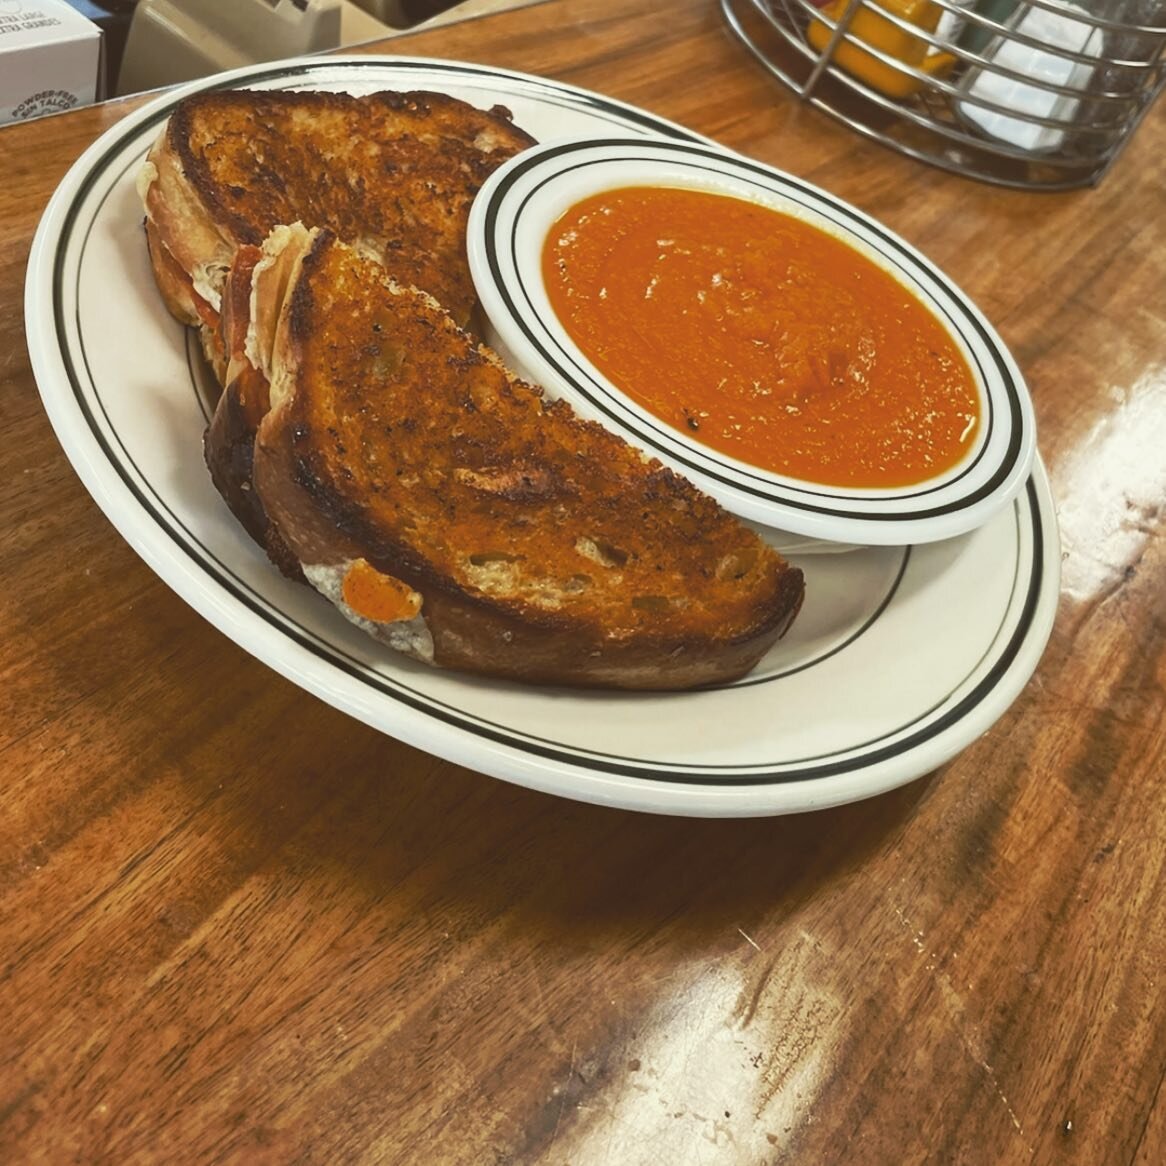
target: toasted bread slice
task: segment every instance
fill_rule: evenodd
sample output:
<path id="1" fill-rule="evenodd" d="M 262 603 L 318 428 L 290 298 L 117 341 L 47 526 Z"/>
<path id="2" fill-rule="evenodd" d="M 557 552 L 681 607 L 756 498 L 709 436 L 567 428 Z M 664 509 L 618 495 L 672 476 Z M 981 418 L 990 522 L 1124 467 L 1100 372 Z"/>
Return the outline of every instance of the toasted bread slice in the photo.
<path id="1" fill-rule="evenodd" d="M 465 234 L 470 202 L 493 168 L 533 142 L 500 106 L 486 112 L 442 94 L 381 92 L 358 98 L 336 93 L 233 90 L 196 94 L 177 105 L 139 173 L 152 271 L 164 303 L 175 318 L 195 329 L 223 393 L 203 445 L 214 483 L 246 529 L 294 576 L 298 571 L 271 530 L 251 485 L 250 464 L 256 426 L 266 407 L 266 382 L 243 356 L 251 272 L 260 244 L 276 224 L 298 221 L 325 226 L 390 267 L 397 277 L 432 292 L 462 324 L 471 316 L 475 295 L 465 253 Z M 226 279 L 232 266 L 239 268 L 230 291 Z"/>
<path id="2" fill-rule="evenodd" d="M 565 401 L 551 401 L 507 372 L 492 352 L 475 344 L 426 293 L 399 285 L 380 266 L 341 244 L 331 233 L 294 227 L 273 232 L 254 277 L 250 355 L 270 382 L 270 408 L 260 423 L 254 451 L 254 484 L 270 521 L 310 582 L 360 626 L 416 658 L 441 666 L 535 682 L 669 689 L 737 678 L 750 669 L 788 627 L 802 601 L 803 577 L 757 536 L 691 485 L 599 425 L 579 419 Z"/>
<path id="3" fill-rule="evenodd" d="M 152 265 L 162 298 L 178 320 L 213 330 L 203 344 L 212 346 L 225 278 L 240 244 L 259 245 L 274 226 L 298 221 L 328 228 L 362 251 L 383 260 L 397 279 L 429 291 L 464 325 L 476 300 L 465 256 L 465 231 L 470 201 L 493 169 L 533 142 L 500 106 L 486 112 L 443 94 L 379 92 L 357 98 L 342 93 L 223 90 L 195 94 L 177 105 L 143 165 L 138 184 L 146 211 Z M 220 369 L 226 359 L 221 350 L 214 352 Z"/>

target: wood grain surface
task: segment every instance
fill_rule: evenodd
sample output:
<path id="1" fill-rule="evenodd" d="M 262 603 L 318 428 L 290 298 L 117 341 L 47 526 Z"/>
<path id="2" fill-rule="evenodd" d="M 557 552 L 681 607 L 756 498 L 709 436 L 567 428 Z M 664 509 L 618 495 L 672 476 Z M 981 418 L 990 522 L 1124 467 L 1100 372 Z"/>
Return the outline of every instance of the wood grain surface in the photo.
<path id="1" fill-rule="evenodd" d="M 23 337 L 22 285 L 31 238 L 49 194 L 84 147 L 138 103 L 130 100 L 0 130 L 0 1131 L 0 1161 L 8 1163 L 705 1163 L 1160 1163 L 1166 1161 L 1166 878 L 1166 535 L 1166 108 L 1155 109 L 1100 187 L 1064 195 L 1004 191 L 946 174 L 864 141 L 776 86 L 741 50 L 707 0 L 558 0 L 392 42 L 387 51 L 476 60 L 561 78 L 639 104 L 815 182 L 880 217 L 950 273 L 998 327 L 1030 382 L 1062 530 L 1064 580 L 1054 635 L 1034 679 L 1002 720 L 952 763 L 893 794 L 815 815 L 739 822 L 656 818 L 571 803 L 498 782 L 415 751 L 348 719 L 267 670 L 193 613 L 129 549 L 90 500 L 56 442 L 37 394 Z"/>

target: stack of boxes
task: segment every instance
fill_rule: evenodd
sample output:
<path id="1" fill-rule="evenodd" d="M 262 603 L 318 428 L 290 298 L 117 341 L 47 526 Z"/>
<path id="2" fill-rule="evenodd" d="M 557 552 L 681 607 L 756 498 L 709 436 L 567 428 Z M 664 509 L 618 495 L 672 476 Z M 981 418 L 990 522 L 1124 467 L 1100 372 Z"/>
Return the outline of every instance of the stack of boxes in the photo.
<path id="1" fill-rule="evenodd" d="M 98 98 L 101 66 L 101 29 L 62 0 L 0 0 L 0 124 L 26 120 L 92 103 Z"/>

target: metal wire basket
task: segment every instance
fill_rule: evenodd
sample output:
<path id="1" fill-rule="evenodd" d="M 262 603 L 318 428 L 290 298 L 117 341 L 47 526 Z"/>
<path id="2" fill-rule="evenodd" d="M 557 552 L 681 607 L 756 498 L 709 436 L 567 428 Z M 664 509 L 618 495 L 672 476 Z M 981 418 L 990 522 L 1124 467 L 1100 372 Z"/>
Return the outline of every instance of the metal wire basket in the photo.
<path id="1" fill-rule="evenodd" d="M 1006 186 L 1054 190 L 1097 184 L 1166 84 L 1166 0 L 878 0 L 720 0 L 730 28 L 767 69 L 803 99 L 870 138 L 945 169 Z"/>

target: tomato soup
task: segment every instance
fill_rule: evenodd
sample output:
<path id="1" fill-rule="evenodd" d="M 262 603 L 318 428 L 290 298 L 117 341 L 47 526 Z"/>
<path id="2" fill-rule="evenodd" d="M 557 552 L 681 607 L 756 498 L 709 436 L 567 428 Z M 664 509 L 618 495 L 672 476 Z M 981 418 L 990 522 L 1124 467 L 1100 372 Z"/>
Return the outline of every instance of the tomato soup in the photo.
<path id="1" fill-rule="evenodd" d="M 837 487 L 904 487 L 930 478 L 954 466 L 973 445 L 980 422 L 979 396 L 964 356 L 936 317 L 889 273 L 838 238 L 806 222 L 740 198 L 686 188 L 626 187 L 589 197 L 568 210 L 550 230 L 541 262 L 551 305 L 574 342 L 606 377 L 643 408 L 707 446 L 767 471 Z"/>

